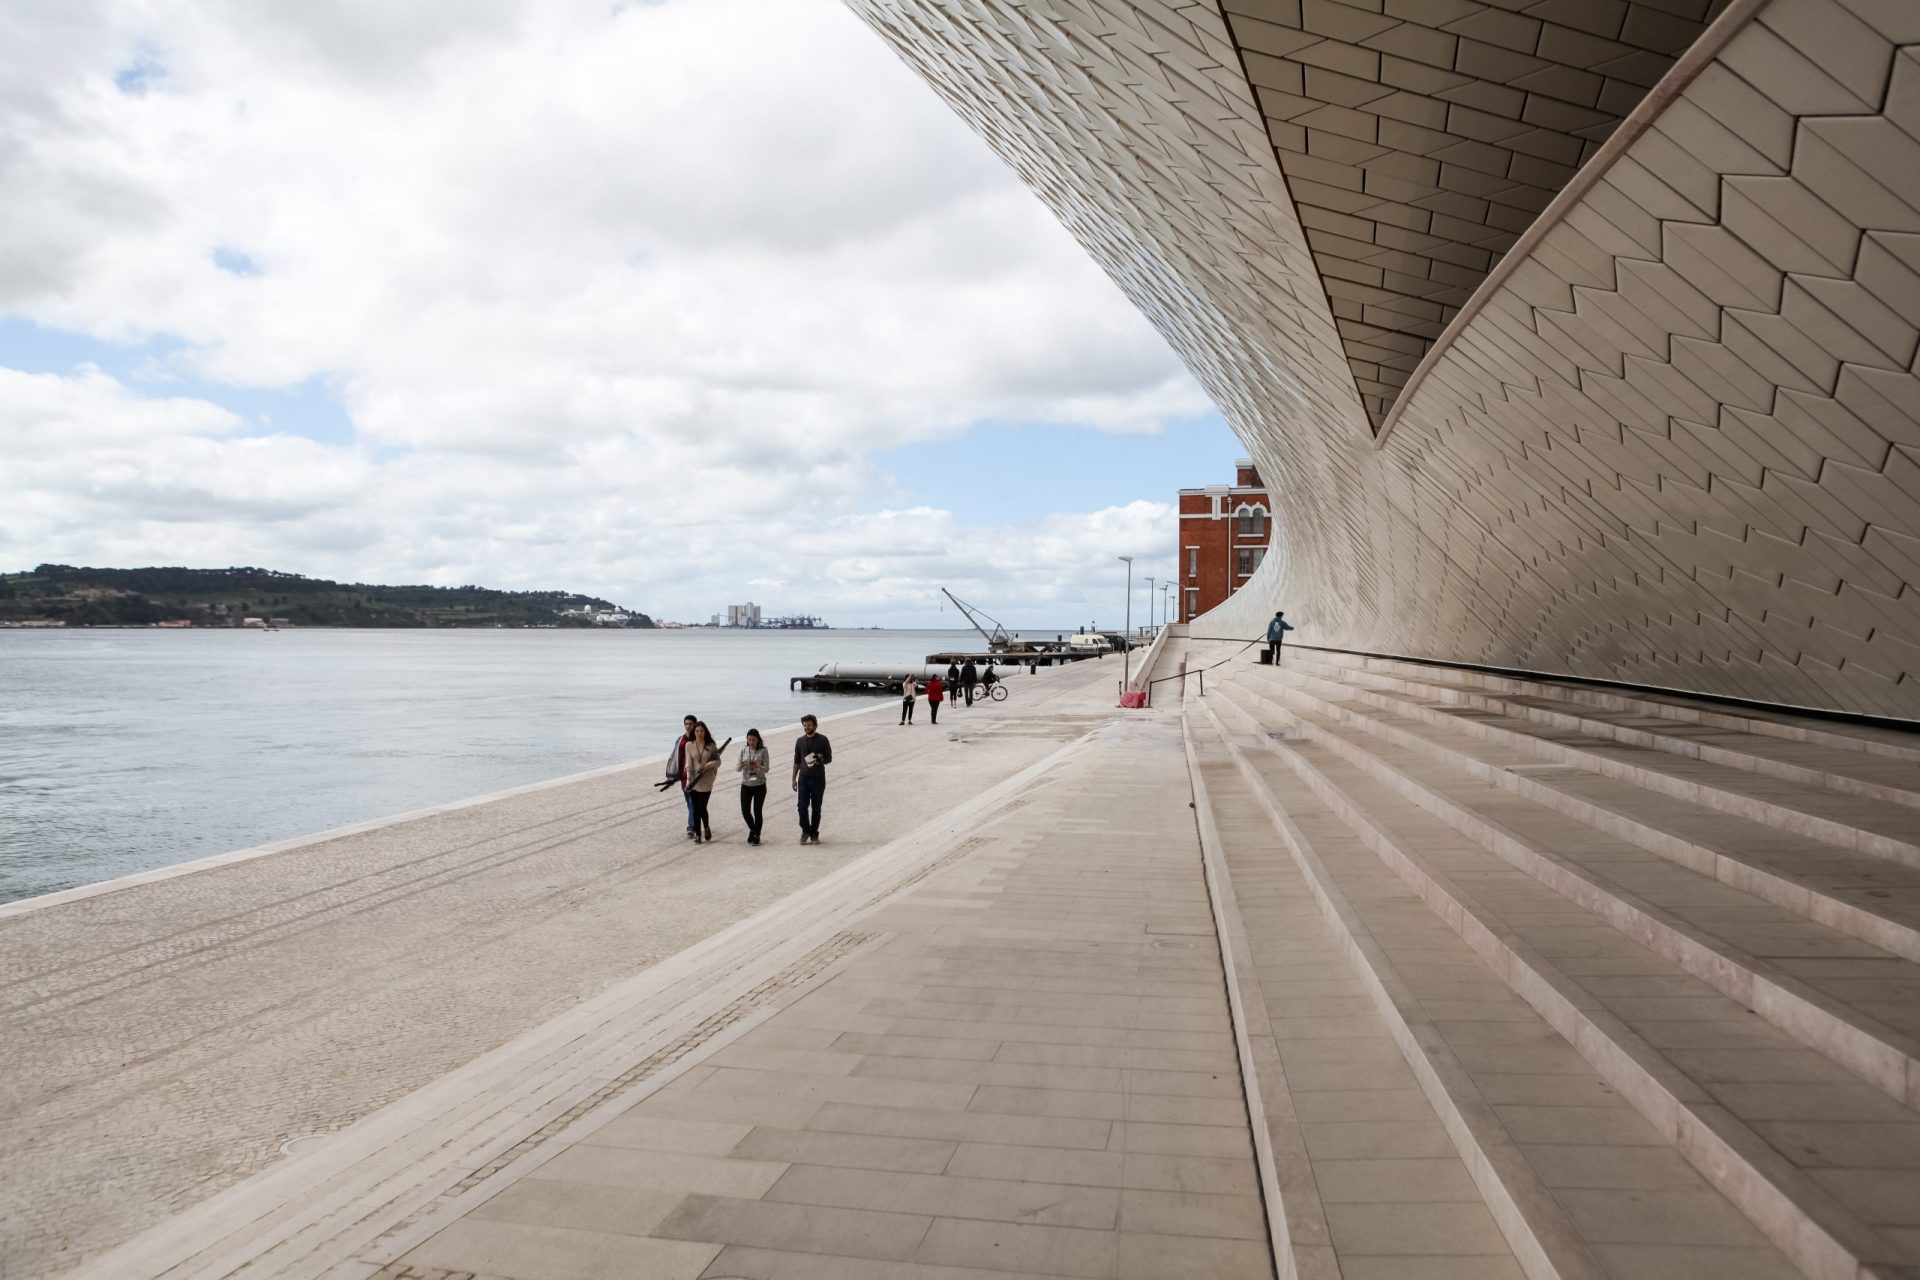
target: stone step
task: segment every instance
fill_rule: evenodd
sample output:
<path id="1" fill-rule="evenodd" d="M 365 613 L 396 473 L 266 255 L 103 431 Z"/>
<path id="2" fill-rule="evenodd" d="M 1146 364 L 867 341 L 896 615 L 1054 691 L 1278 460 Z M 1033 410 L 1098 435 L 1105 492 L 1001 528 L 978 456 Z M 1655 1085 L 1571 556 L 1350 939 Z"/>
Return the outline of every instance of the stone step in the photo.
<path id="1" fill-rule="evenodd" d="M 1642 1116 L 1542 1015 L 1512 991 L 1468 940 L 1429 909 L 1419 890 L 1389 869 L 1358 831 L 1311 789 L 1286 756 L 1321 750 L 1309 741 L 1270 749 L 1260 725 L 1212 694 L 1198 704 L 1196 730 L 1211 725 L 1310 895 L 1316 914 L 1399 1050 L 1418 1085 L 1529 1276 L 1584 1277 L 1688 1276 L 1706 1280 L 1773 1280 L 1803 1274 L 1732 1202 L 1689 1164 L 1671 1132 Z M 1318 1028 L 1322 1042 L 1362 1032 L 1364 1019 Z M 1290 917 L 1286 930 L 1249 928 L 1284 947 L 1301 927 Z M 1383 1108 L 1377 1108 L 1381 1133 L 1406 1142 Z M 1480 1275 L 1480 1271 L 1407 1269 L 1404 1275 Z M 1358 1089 L 1374 1069 L 1360 1062 L 1349 1069 Z M 1437 1144 L 1416 1149 L 1419 1156 L 1445 1150 Z"/>
<path id="2" fill-rule="evenodd" d="M 1304 707 L 1287 709 L 1288 741 L 1277 740 L 1260 704 L 1233 700 L 1245 690 L 1224 690 L 1216 706 L 1238 715 L 1251 741 L 1291 771 L 1446 925 L 1475 952 L 1712 1184 L 1809 1276 L 1893 1275 L 1920 1262 L 1920 1116 L 1636 940 L 1501 859 L 1333 752 L 1338 722 Z M 1487 1019 L 1509 1019 L 1509 1007 L 1493 1001 L 1482 1008 Z"/>
<path id="3" fill-rule="evenodd" d="M 1343 937 L 1328 920 L 1227 748 L 1209 727 L 1185 725 L 1200 836 L 1229 985 L 1256 1148 L 1260 1152 L 1275 1253 L 1284 1275 L 1336 1277 L 1382 1267 L 1442 1273 L 1466 1263 L 1484 1280 L 1519 1280 L 1526 1275 L 1514 1254 L 1551 1261 L 1529 1223 L 1490 1208 L 1467 1164 L 1447 1147 L 1449 1129 L 1426 1096 L 1392 1031 L 1343 953 Z M 1511 1206 L 1512 1197 L 1496 1186 L 1493 1203 Z M 1583 1275 L 1577 1266 L 1550 1268 L 1560 1274 Z"/>
<path id="4" fill-rule="evenodd" d="M 1486 739 L 1532 752 L 1540 760 L 1576 765 L 1649 790 L 1709 807 L 1724 813 L 1765 823 L 1821 841 L 1920 868 L 1920 811 L 1885 801 L 1846 795 L 1754 774 L 1733 767 L 1634 746 L 1572 730 L 1555 728 L 1516 716 L 1504 716 L 1468 708 L 1427 707 L 1417 714 L 1431 723 L 1452 722 Z M 1248 680 L 1285 678 L 1269 668 L 1248 670 Z"/>
<path id="5" fill-rule="evenodd" d="M 1337 700 L 1358 715 L 1372 709 L 1393 717 L 1395 730 L 1404 744 L 1418 743 L 1474 776 L 1717 880 L 1908 960 L 1920 961 L 1920 870 L 1730 815 L 1573 764 L 1544 765 L 1528 749 L 1492 738 L 1414 699 L 1319 678 L 1303 670 L 1289 672 L 1286 678 Z M 1249 689 L 1272 688 L 1256 679 Z"/>
<path id="6" fill-rule="evenodd" d="M 1920 966 L 1716 880 L 1668 862 L 1553 809 L 1500 789 L 1475 770 L 1457 767 L 1439 742 L 1409 730 L 1395 717 L 1289 687 L 1284 705 L 1240 686 L 1225 686 L 1223 695 L 1255 699 L 1251 714 L 1283 718 L 1296 708 L 1314 713 L 1314 736 L 1343 760 L 1698 978 L 1909 1106 L 1920 1105 L 1920 1012 L 1910 997 L 1920 989 Z M 1797 975 L 1770 953 L 1782 949 L 1796 953 L 1813 950 L 1851 962 L 1848 976 Z"/>
<path id="7" fill-rule="evenodd" d="M 1528 720 L 1548 726 L 1733 767 L 1797 783 L 1913 807 L 1920 806 L 1920 760 L 1895 759 L 1815 742 L 1787 739 L 1744 728 L 1673 719 L 1624 698 L 1625 706 L 1599 706 L 1573 698 L 1571 690 L 1550 692 L 1543 686 L 1510 691 L 1489 688 L 1433 668 L 1383 670 L 1367 662 L 1338 662 L 1305 652 L 1290 656 L 1289 666 L 1368 687 Z"/>
<path id="8" fill-rule="evenodd" d="M 1630 711 L 1669 720 L 1804 743 L 1896 761 L 1920 764 L 1920 743 L 1913 732 L 1886 725 L 1858 723 L 1795 714 L 1783 709 L 1738 706 L 1655 690 L 1624 691 L 1590 685 L 1506 675 L 1444 665 L 1321 650 L 1303 649 L 1312 659 L 1422 679 L 1437 677 L 1469 687 L 1497 692 L 1538 695 L 1614 711 Z M 1288 649 L 1289 662 L 1297 651 Z"/>

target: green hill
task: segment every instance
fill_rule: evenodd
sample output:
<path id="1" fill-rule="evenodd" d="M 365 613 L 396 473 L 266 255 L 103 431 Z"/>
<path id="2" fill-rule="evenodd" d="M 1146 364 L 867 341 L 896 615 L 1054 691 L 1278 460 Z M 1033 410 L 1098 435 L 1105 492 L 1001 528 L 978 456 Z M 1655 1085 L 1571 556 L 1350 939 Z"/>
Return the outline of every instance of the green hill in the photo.
<path id="1" fill-rule="evenodd" d="M 379 585 L 340 583 L 258 568 L 198 569 L 175 567 L 115 569 L 44 564 L 27 573 L 0 574 L 0 622 L 55 622 L 73 626 L 120 626 L 188 622 L 197 626 L 241 626 L 246 618 L 279 619 L 298 627 L 457 627 L 596 626 L 587 613 L 617 610 L 618 606 L 598 598 L 558 591 L 512 592 L 469 586 Z M 653 619 L 634 611 L 622 626 L 653 627 Z"/>

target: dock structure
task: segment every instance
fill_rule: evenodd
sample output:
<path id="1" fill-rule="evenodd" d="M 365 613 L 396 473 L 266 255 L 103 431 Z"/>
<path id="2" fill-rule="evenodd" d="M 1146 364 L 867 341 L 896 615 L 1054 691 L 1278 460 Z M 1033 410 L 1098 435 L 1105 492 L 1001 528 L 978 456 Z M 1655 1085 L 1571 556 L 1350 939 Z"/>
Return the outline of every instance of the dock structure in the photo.
<path id="1" fill-rule="evenodd" d="M 677 808 L 637 794 L 654 768 L 633 766 L 151 882 L 0 910 L 0 956 L 36 986 L 0 1023 L 0 1053 L 21 1098 L 0 1137 L 0 1255 L 21 1274 L 99 1278 L 352 1275 L 366 1280 L 891 1277 L 1660 1276 L 1722 1280 L 1896 1273 L 1910 1267 L 1920 1201 L 1886 1192 L 1920 1162 L 1911 1025 L 1920 951 L 1920 734 L 1763 709 L 1289 646 L 1280 666 L 1175 634 L 1146 656 L 1149 679 L 1210 667 L 1210 682 L 1120 712 L 1105 668 L 1053 670 L 1026 683 L 1033 695 L 934 727 L 895 725 L 882 708 L 831 719 L 837 766 L 821 847 L 680 846 Z M 551 895 L 499 917 L 534 884 Z M 226 1106 L 208 1143 L 208 1101 Z"/>
<path id="2" fill-rule="evenodd" d="M 990 665 L 997 673 L 1016 669 L 1031 674 L 1039 670 L 1104 656 L 1106 652 L 1062 649 L 1035 650 L 1014 653 L 1005 651 L 945 651 L 927 654 L 923 667 L 907 664 L 892 669 L 884 664 L 825 664 L 815 673 L 790 677 L 789 690 L 836 693 L 884 693 L 897 691 L 902 681 L 910 674 L 922 679 L 938 674 L 944 676 L 946 667 L 971 662 L 983 673 Z"/>
<path id="3" fill-rule="evenodd" d="M 979 665 L 991 663 L 998 667 L 1023 667 L 1045 668 L 1082 661 L 1088 658 L 1105 656 L 1100 652 L 1077 651 L 1061 647 L 1015 651 L 942 651 L 926 655 L 929 664 L 962 664 L 971 661 Z"/>

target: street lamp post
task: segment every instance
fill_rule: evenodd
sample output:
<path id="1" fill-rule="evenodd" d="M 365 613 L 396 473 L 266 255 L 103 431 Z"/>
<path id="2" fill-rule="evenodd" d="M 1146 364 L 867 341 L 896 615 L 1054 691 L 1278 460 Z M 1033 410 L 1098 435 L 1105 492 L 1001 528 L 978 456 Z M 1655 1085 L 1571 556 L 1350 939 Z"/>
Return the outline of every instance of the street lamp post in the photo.
<path id="1" fill-rule="evenodd" d="M 1156 598 L 1155 589 L 1156 577 L 1149 576 L 1145 579 L 1149 593 L 1149 623 L 1148 634 L 1152 636 L 1154 629 L 1154 607 Z"/>
<path id="2" fill-rule="evenodd" d="M 1127 591 L 1125 611 L 1125 629 L 1122 634 L 1126 636 L 1126 645 L 1123 649 L 1123 684 L 1130 679 L 1131 629 L 1130 617 L 1131 601 L 1131 573 L 1133 558 L 1130 554 L 1117 557 L 1127 564 Z"/>

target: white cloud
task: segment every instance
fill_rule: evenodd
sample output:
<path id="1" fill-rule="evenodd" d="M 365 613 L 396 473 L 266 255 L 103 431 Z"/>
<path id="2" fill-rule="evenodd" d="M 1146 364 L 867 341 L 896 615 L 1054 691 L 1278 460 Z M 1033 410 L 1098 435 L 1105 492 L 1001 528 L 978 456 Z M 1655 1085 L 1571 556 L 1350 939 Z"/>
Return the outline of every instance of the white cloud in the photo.
<path id="1" fill-rule="evenodd" d="M 134 390 L 101 374 L 0 380 L 0 560 L 255 562 L 333 575 L 589 588 L 667 615 L 702 615 L 755 579 L 778 578 L 791 606 L 826 613 L 886 602 L 871 620 L 902 620 L 937 600 L 934 583 L 973 577 L 980 594 L 1051 617 L 1063 573 L 1130 547 L 1172 561 L 1172 517 L 1148 502 L 1002 529 L 965 529 L 944 512 L 893 509 L 904 495 L 868 457 L 876 449 L 1001 419 L 1137 432 L 1206 405 L 1166 347 L 1043 209 L 902 65 L 833 0 L 669 0 L 665 3 L 258 3 L 251 0 L 43 0 L 0 12 L 0 43 L 18 52 L 0 76 L 0 310 L 114 341 L 166 334 L 185 343 L 163 362 L 182 376 L 239 386 L 284 387 L 318 376 L 339 388 L 358 438 L 348 446 L 251 433 L 217 405 Z"/>

